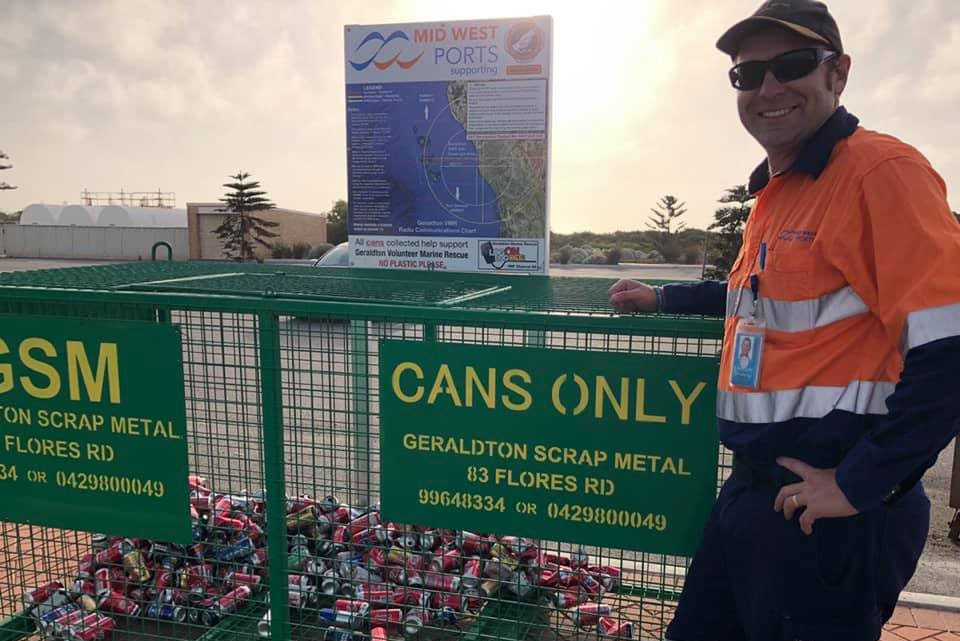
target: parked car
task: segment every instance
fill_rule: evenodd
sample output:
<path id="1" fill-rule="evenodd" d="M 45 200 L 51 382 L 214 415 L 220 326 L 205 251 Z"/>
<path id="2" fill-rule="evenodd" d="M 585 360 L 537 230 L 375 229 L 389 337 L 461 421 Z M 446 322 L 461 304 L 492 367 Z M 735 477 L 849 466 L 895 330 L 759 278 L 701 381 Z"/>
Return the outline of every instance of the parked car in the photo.
<path id="1" fill-rule="evenodd" d="M 313 267 L 345 267 L 349 266 L 349 247 L 348 242 L 343 242 L 338 244 L 324 254 L 313 263 Z"/>

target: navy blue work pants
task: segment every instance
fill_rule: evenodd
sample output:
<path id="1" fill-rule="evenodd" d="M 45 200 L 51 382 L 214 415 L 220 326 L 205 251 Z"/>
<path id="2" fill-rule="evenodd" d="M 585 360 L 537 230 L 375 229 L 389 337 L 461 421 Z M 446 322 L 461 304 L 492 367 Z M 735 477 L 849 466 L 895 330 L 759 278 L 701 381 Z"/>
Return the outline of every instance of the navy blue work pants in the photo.
<path id="1" fill-rule="evenodd" d="M 721 490 L 686 578 L 674 619 L 667 629 L 666 638 L 672 641 L 876 641 L 895 606 L 900 593 L 914 572 L 927 537 L 930 503 L 919 483 L 895 502 L 852 517 L 816 520 L 812 536 L 801 532 L 796 516 L 790 522 L 772 509 L 777 490 L 771 485 L 751 487 L 732 476 Z"/>

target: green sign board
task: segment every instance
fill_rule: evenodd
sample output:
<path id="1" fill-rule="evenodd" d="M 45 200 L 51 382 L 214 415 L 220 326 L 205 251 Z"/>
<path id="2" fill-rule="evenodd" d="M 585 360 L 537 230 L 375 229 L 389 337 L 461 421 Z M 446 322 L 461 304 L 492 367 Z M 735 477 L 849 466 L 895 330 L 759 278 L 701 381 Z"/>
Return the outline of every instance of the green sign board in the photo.
<path id="1" fill-rule="evenodd" d="M 716 361 L 686 356 L 622 354 L 564 350 L 385 341 L 381 342 L 381 507 L 386 520 L 679 555 L 693 555 L 716 494 L 718 447 L 715 423 Z"/>
<path id="2" fill-rule="evenodd" d="M 3 315 L 0 319 L 0 489 L 0 520 L 186 543 L 190 541 L 187 450 L 180 329 L 170 325 L 115 321 Z"/>

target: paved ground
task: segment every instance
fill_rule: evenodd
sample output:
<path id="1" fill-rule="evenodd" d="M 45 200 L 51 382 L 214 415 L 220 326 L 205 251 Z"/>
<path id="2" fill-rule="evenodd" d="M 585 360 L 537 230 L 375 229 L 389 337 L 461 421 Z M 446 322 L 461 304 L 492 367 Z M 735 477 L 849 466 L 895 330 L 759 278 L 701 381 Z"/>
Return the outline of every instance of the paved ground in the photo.
<path id="1" fill-rule="evenodd" d="M 960 613 L 927 609 L 903 607 L 898 607 L 885 628 L 880 641 L 960 641 Z"/>

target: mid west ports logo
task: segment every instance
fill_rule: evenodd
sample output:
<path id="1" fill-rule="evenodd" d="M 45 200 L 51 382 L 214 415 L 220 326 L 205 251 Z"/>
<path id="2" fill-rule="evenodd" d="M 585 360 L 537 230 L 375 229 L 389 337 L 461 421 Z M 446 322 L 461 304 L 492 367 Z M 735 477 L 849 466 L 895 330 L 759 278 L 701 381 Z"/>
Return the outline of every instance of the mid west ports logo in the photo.
<path id="1" fill-rule="evenodd" d="M 360 43 L 352 53 L 349 60 L 350 65 L 357 71 L 362 71 L 372 64 L 379 70 L 386 70 L 395 64 L 400 68 L 406 70 L 412 68 L 420 59 L 425 51 L 410 52 L 410 39 L 404 31 L 397 30 L 385 37 L 377 31 L 370 32 Z"/>
<path id="2" fill-rule="evenodd" d="M 545 43 L 545 35 L 543 29 L 534 22 L 525 21 L 513 25 L 509 30 L 506 37 L 505 46 L 507 51 L 515 61 L 522 63 L 531 61 L 541 52 Z"/>

